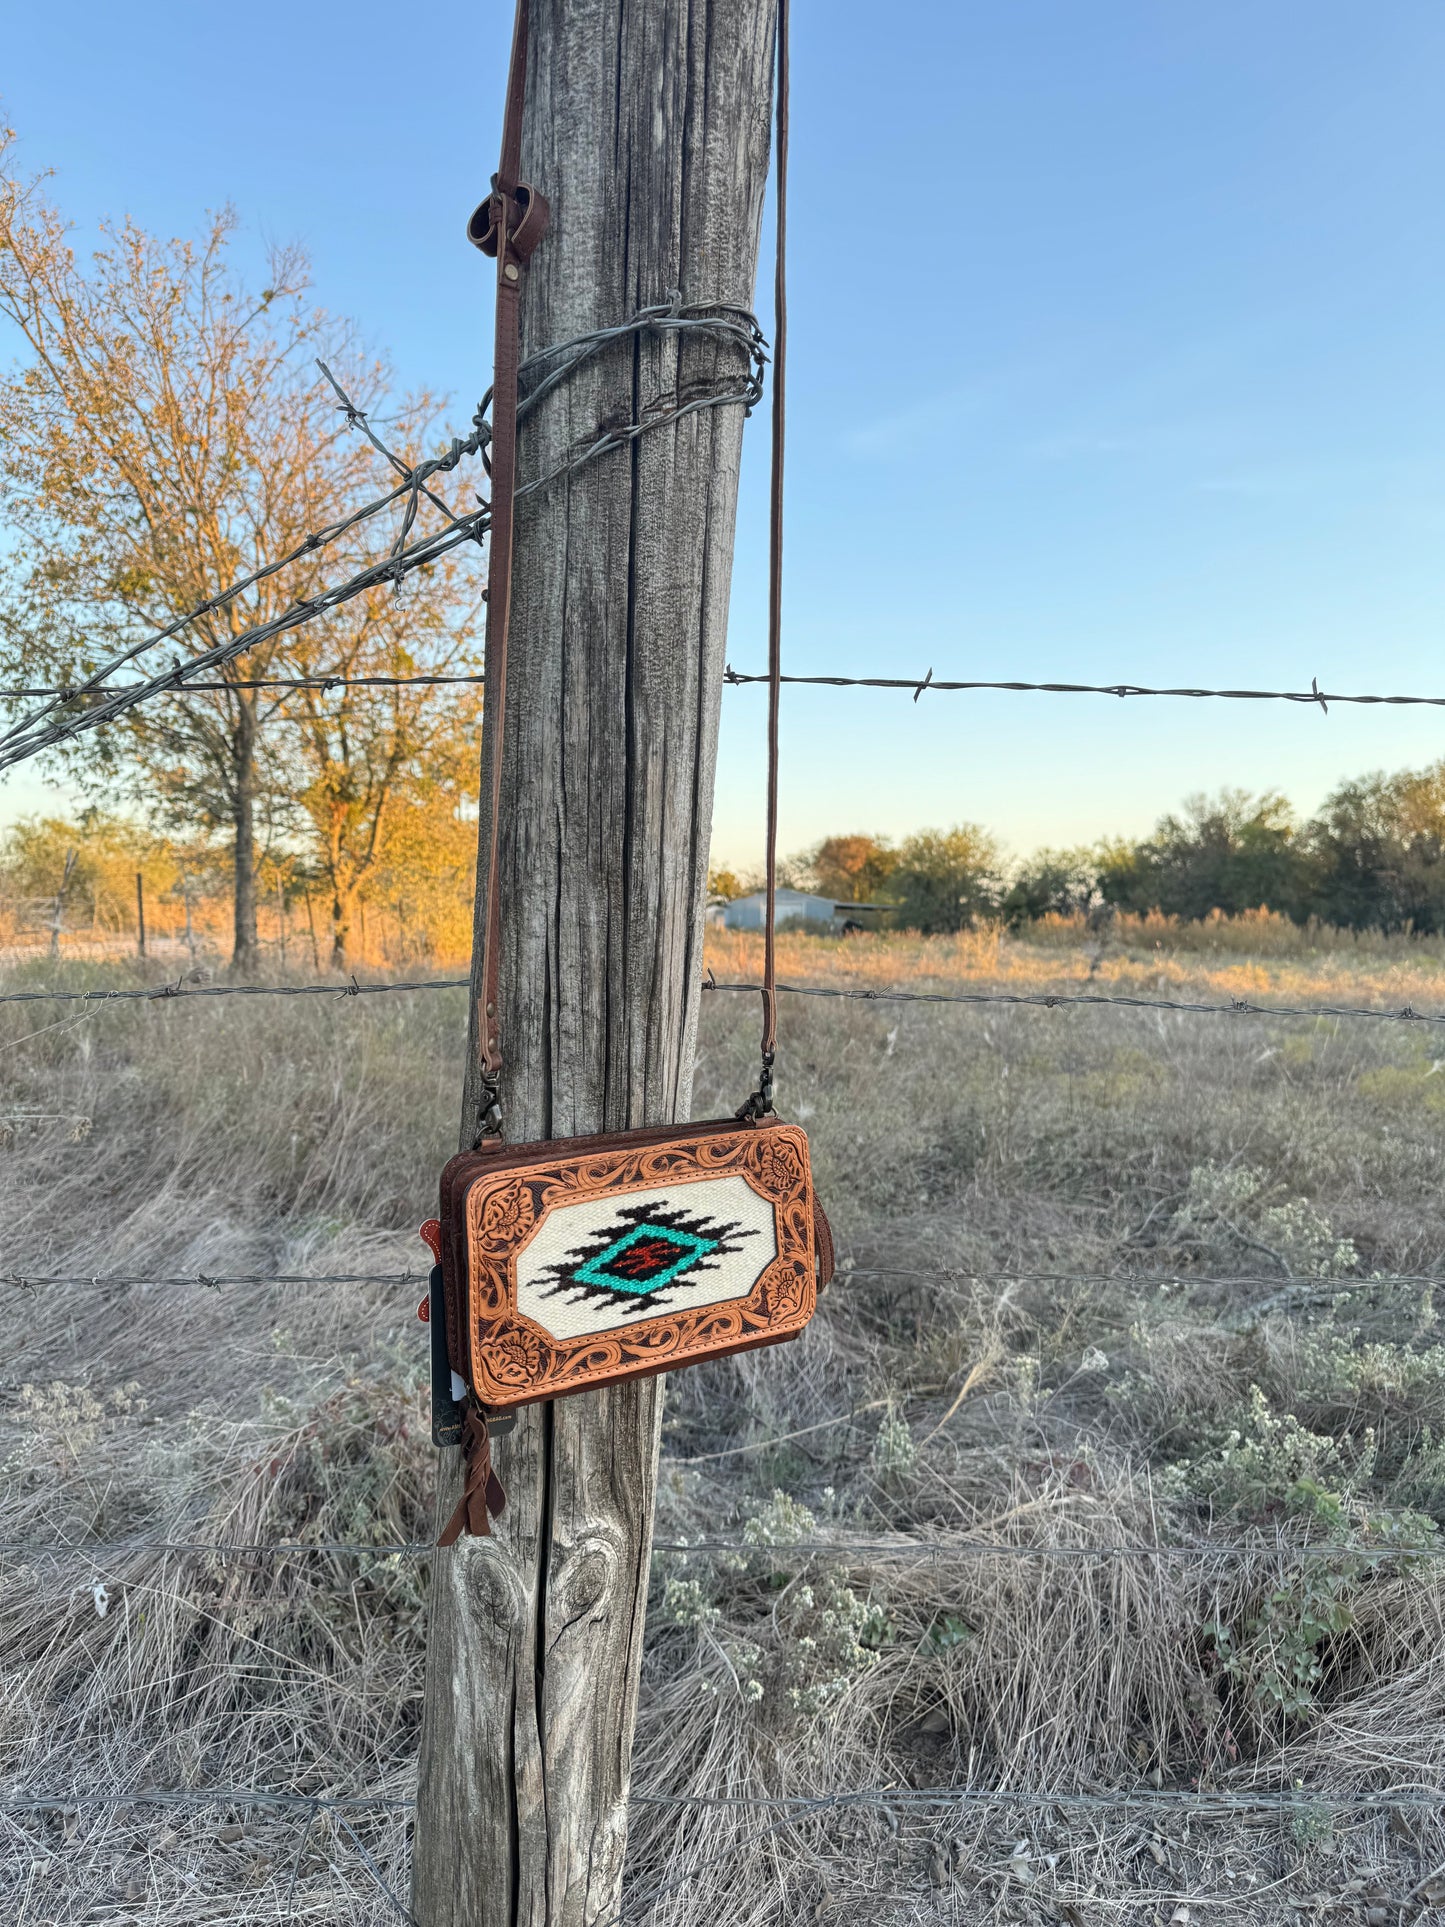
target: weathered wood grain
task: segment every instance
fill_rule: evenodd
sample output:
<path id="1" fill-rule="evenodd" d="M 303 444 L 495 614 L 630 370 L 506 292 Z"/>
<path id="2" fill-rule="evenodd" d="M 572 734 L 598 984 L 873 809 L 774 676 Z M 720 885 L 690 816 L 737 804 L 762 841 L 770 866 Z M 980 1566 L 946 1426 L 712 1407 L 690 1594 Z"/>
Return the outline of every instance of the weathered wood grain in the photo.
<path id="1" fill-rule="evenodd" d="M 507 1136 L 518 1140 L 686 1118 L 699 993 L 702 923 L 742 422 L 734 408 L 701 410 L 520 504 L 504 755 L 502 1012 Z M 653 1380 L 530 1408 L 495 1453 L 509 1502 L 495 1537 L 439 1554 L 433 1580 L 413 1893 L 419 1927 L 593 1927 L 617 1911 L 656 1479 L 661 1386 Z M 554 226 L 530 265 L 523 306 L 523 352 L 617 320 L 680 289 L 684 300 L 752 304 L 768 148 L 774 0 L 532 0 L 523 173 L 550 198 Z M 672 337 L 609 351 L 563 387 L 523 429 L 523 482 L 613 425 L 743 365 L 736 351 Z M 461 1138 L 475 1141 L 477 1092 L 469 1076 Z M 451 1510 L 458 1470 L 448 1463 L 439 1513 Z M 483 758 L 495 754 L 489 701 Z M 479 313 L 489 296 L 479 257 Z"/>

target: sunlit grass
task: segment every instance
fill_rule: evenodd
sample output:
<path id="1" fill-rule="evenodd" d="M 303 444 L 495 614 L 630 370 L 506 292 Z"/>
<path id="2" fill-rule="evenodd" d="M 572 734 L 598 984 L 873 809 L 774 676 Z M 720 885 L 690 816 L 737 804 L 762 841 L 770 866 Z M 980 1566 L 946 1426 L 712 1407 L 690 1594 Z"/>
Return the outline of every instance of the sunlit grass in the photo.
<path id="1" fill-rule="evenodd" d="M 1378 1564 L 1345 1550 L 1323 1563 L 1271 1548 L 1311 1540 L 1426 1547 L 1445 1512 L 1445 1346 L 1434 1291 L 1389 1276 L 1445 1271 L 1445 1079 L 1425 1027 L 1088 1008 L 958 1007 L 789 999 L 783 1007 L 778 1101 L 808 1127 L 843 1261 L 839 1279 L 802 1342 L 675 1376 L 668 1389 L 660 1537 L 750 1536 L 741 1560 L 659 1559 L 638 1743 L 638 1782 L 649 1790 L 741 1794 L 914 1782 L 1086 1790 L 1294 1783 L 1334 1792 L 1442 1784 L 1444 1594 L 1433 1562 Z M 382 998 L 0 1007 L 0 1232 L 7 1270 L 80 1276 L 419 1270 L 437 1171 L 455 1141 L 467 999 L 452 991 Z M 191 1288 L 98 1284 L 4 1294 L 4 1538 L 411 1538 L 428 1533 L 430 1473 L 416 1286 Z M 8 1784 L 233 1784 L 406 1790 L 415 1766 L 425 1568 L 329 1557 L 253 1566 L 135 1552 L 95 1569 L 12 1561 L 0 1615 L 0 1770 Z M 761 1838 L 756 1814 L 638 1808 L 632 1853 L 638 1893 L 697 1871 L 656 1909 L 672 1927 L 705 1927 L 720 1903 L 745 1927 L 807 1918 L 825 1888 L 836 1920 L 973 1919 L 1018 1840 L 1038 1862 L 1035 1898 L 1122 1908 L 1147 1891 L 1234 1895 L 1228 1919 L 1276 1922 L 1284 1895 L 1338 1890 L 1366 1864 L 1402 1893 L 1445 1856 L 1433 1818 L 1391 1832 L 1383 1809 L 1247 1828 L 1217 1820 L 1163 1831 L 1168 1871 L 1137 1853 L 1137 1815 L 1103 1811 L 1083 1827 L 1002 1798 L 992 1809 L 902 1815 L 857 1809 Z M 1135 926 L 935 940 L 783 938 L 783 980 L 859 988 L 1067 988 L 1445 1008 L 1442 951 L 1403 940 L 1307 944 L 1272 918 L 1198 930 Z M 240 1846 L 218 1839 L 219 1816 L 177 1817 L 164 1833 L 141 1809 L 60 1825 L 14 1822 L 2 1853 L 29 1920 L 73 1920 L 142 1879 L 153 1922 L 376 1921 L 394 1916 L 344 1835 L 253 1816 Z M 709 992 L 703 1001 L 694 1111 L 734 1109 L 754 1072 L 756 999 Z M 966 1546 L 1240 1543 L 1260 1543 L 1248 1559 L 1038 1562 Z M 767 1541 L 929 1538 L 933 1560 L 836 1551 L 801 1563 Z M 758 941 L 712 931 L 707 955 L 719 979 L 757 981 Z M 404 1885 L 405 1826 L 358 1822 L 372 1858 Z M 138 982 L 137 966 L 61 966 L 77 984 Z"/>

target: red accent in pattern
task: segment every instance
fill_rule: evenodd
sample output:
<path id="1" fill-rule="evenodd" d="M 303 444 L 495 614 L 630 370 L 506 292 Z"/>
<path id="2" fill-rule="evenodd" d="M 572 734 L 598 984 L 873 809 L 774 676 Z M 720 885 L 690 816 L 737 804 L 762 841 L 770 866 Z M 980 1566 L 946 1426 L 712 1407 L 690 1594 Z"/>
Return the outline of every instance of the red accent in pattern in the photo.
<path id="1" fill-rule="evenodd" d="M 680 1254 L 678 1245 L 672 1241 L 658 1238 L 637 1241 L 613 1259 L 606 1268 L 615 1273 L 634 1278 L 646 1278 L 669 1267 L 676 1262 Z"/>

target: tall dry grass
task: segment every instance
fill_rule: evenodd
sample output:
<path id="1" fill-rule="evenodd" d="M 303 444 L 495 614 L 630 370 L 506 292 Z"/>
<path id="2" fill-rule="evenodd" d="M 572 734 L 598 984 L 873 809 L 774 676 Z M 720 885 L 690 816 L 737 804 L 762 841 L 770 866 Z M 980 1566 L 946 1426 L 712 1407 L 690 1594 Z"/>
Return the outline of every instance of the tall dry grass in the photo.
<path id="1" fill-rule="evenodd" d="M 1445 1786 L 1436 1662 L 1444 1596 L 1429 1546 L 1445 1507 L 1445 1351 L 1433 1294 L 1388 1275 L 1438 1272 L 1445 1243 L 1439 1124 L 1445 1097 L 1430 1034 L 1414 1027 L 1088 1010 L 793 1002 L 784 1007 L 781 1102 L 808 1126 L 843 1258 L 839 1279 L 802 1343 L 683 1373 L 669 1382 L 659 1538 L 742 1540 L 740 1554 L 659 1554 L 638 1743 L 630 1909 L 673 1927 L 808 1920 L 1153 1920 L 1185 1904 L 1219 1921 L 1293 1921 L 1300 1906 L 1403 1899 L 1445 1856 L 1436 1812 L 1332 1808 L 1330 1799 Z M 8 1266 L 32 1274 L 398 1271 L 421 1262 L 414 1234 L 454 1135 L 465 998 L 451 992 L 331 1004 L 284 1000 L 0 1011 L 0 1230 Z M 4 1294 L 4 1539 L 409 1540 L 428 1531 L 430 1471 L 414 1288 L 99 1286 Z M 419 1712 L 426 1562 L 323 1554 L 254 1563 L 137 1551 L 85 1566 L 9 1557 L 0 1609 L 0 1786 L 289 1785 L 320 1794 L 409 1788 Z M 405 1819 L 354 1815 L 353 1829 L 251 1810 L 166 1813 L 126 1806 L 4 1822 L 5 1915 L 18 1921 L 386 1921 L 405 1882 Z M 1213 950 L 974 936 L 953 941 L 784 939 L 784 977 L 852 985 L 1129 983 L 1250 984 L 1253 992 L 1428 1005 L 1440 964 L 1428 948 L 1240 950 L 1235 931 Z M 753 1069 L 755 1002 L 723 993 L 704 999 L 695 1109 L 735 1104 Z M 1037 1797 L 1295 1785 L 1314 1800 L 1262 1818 L 1039 1804 Z M 813 1813 L 658 1801 L 827 1794 L 848 1787 L 905 1791 Z M 709 949 L 719 978 L 755 976 L 754 947 L 727 935 Z M 1040 1557 L 1035 1548 L 1163 1547 L 1170 1557 Z M 905 1790 L 962 1784 L 995 1797 L 928 1808 Z"/>

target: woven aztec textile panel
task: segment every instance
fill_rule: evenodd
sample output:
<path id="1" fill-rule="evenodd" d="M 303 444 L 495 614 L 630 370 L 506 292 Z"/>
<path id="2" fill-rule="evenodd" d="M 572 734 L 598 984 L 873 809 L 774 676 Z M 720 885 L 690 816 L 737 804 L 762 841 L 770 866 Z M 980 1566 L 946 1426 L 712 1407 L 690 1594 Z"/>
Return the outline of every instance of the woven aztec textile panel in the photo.
<path id="1" fill-rule="evenodd" d="M 556 1337 L 567 1338 L 621 1328 L 649 1315 L 746 1297 L 778 1252 L 772 1206 L 737 1175 L 631 1193 L 615 1201 L 605 1198 L 554 1210 L 517 1261 L 517 1309 Z"/>

